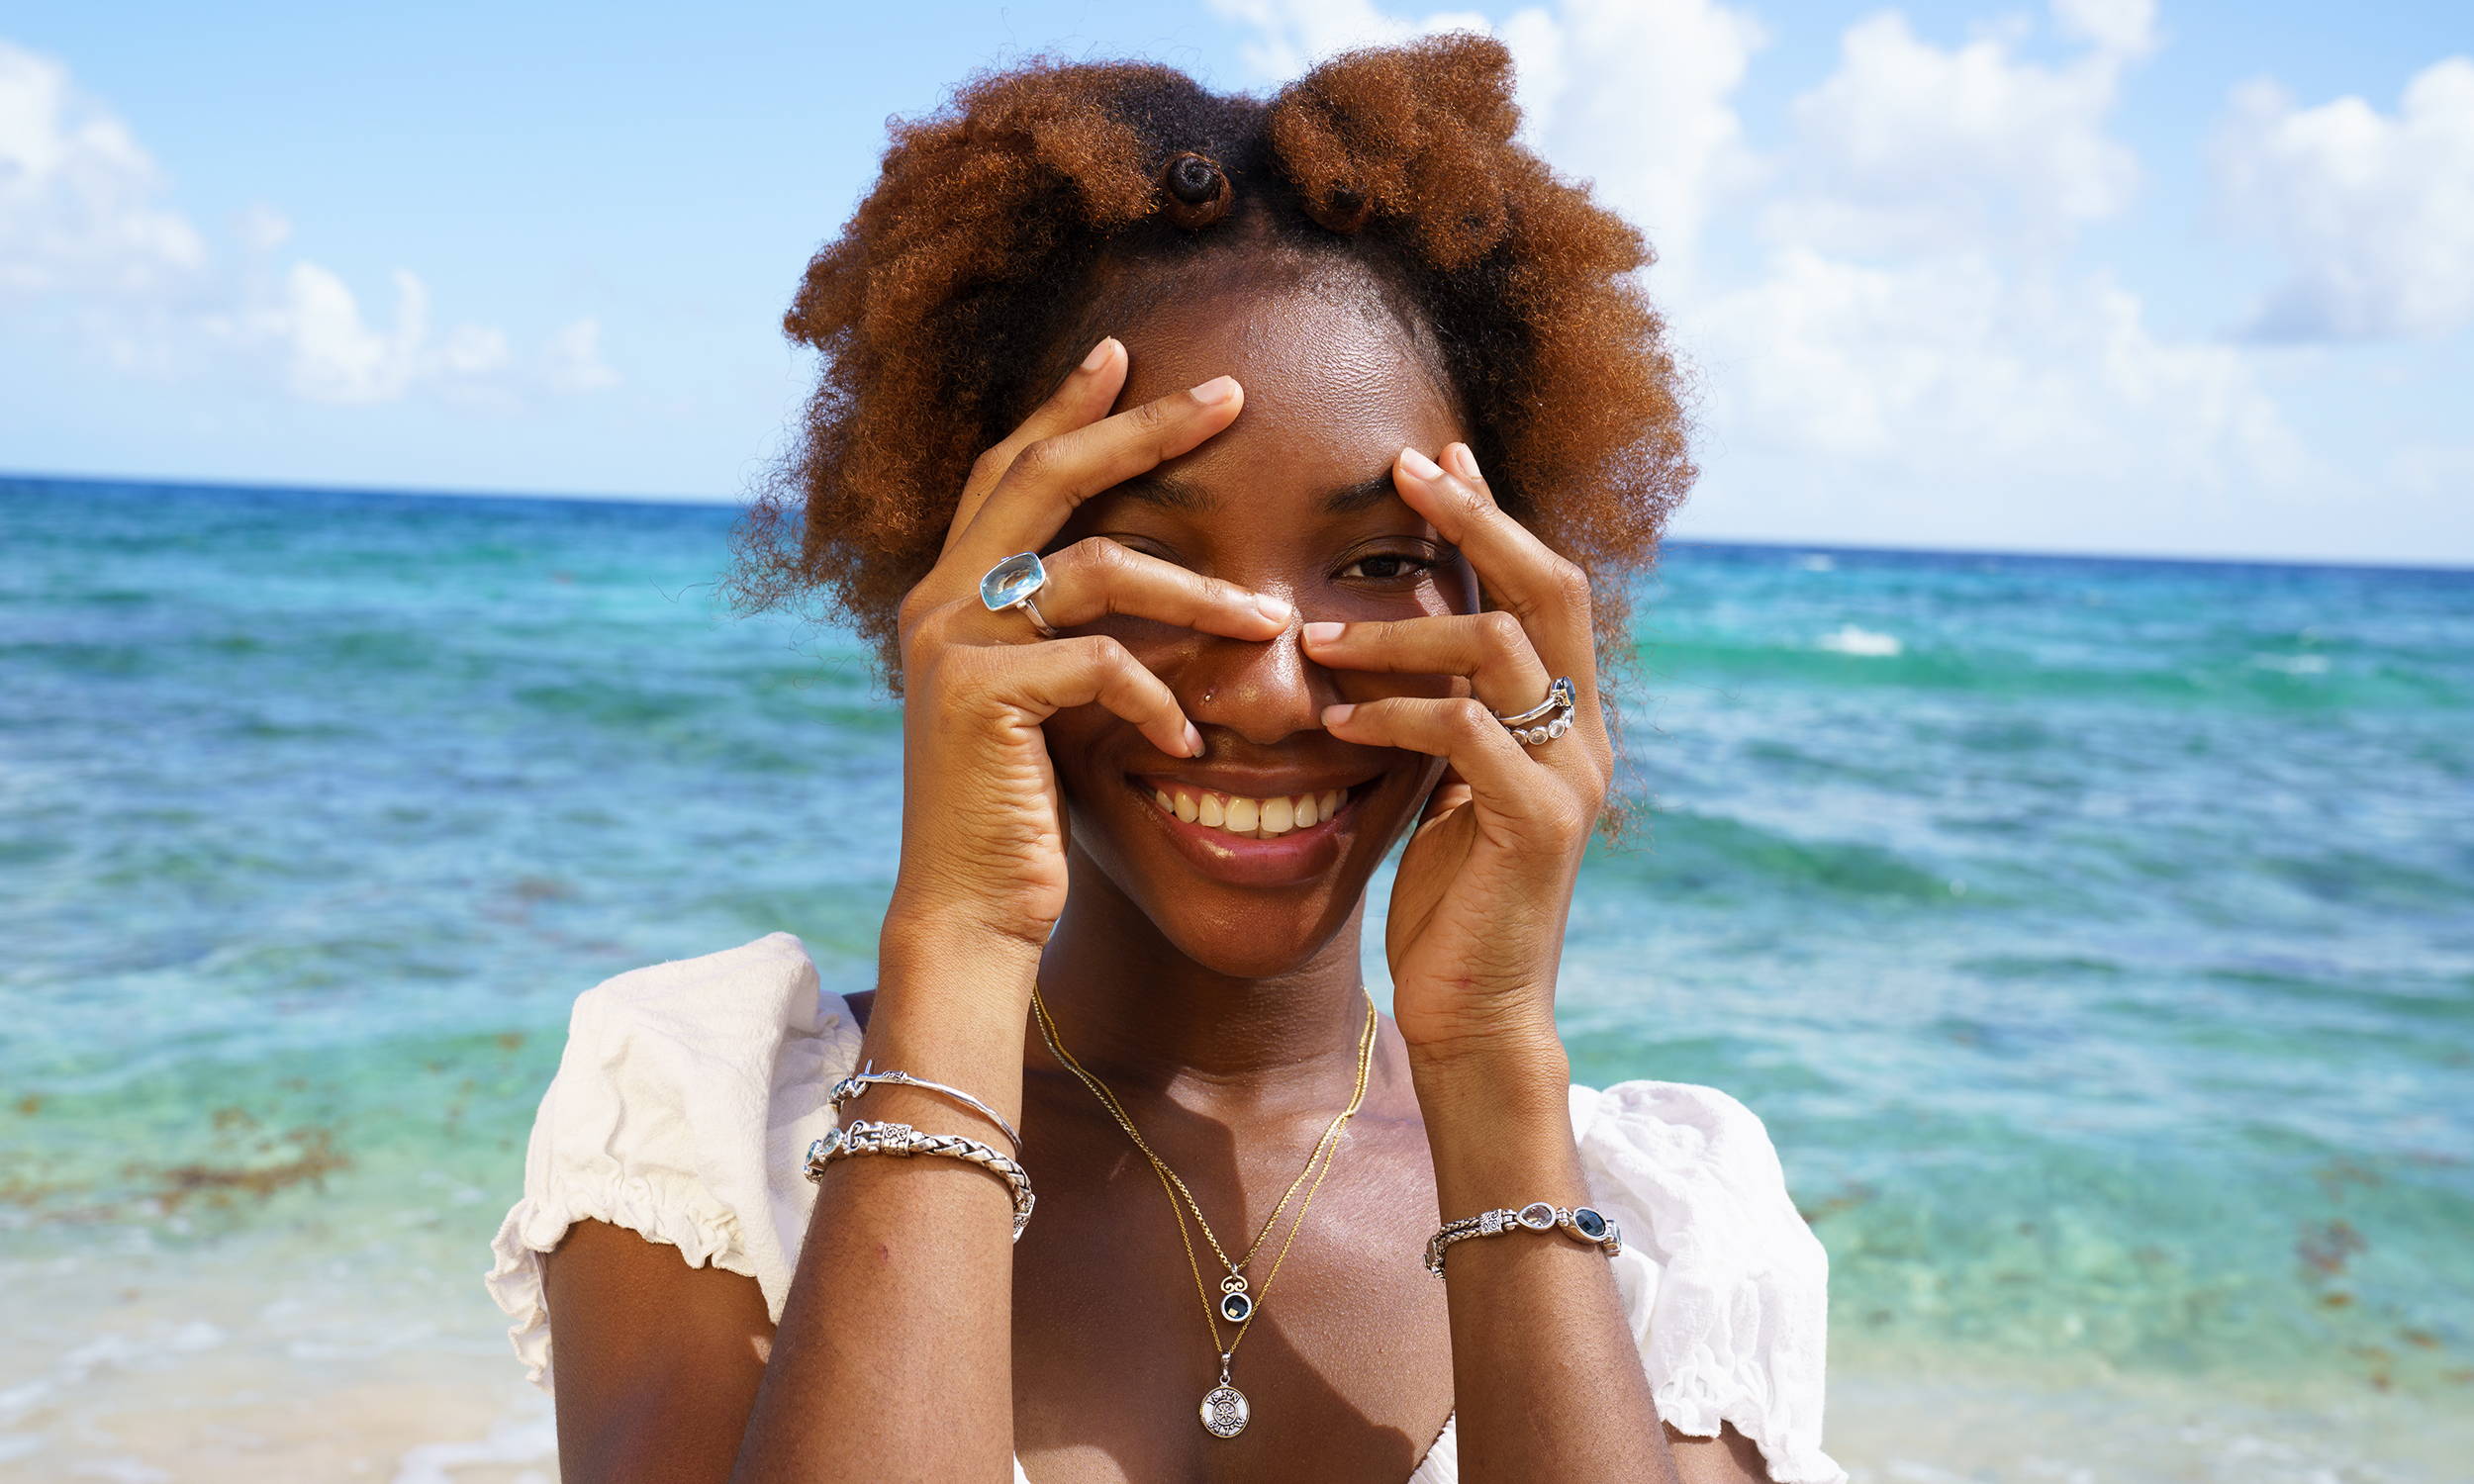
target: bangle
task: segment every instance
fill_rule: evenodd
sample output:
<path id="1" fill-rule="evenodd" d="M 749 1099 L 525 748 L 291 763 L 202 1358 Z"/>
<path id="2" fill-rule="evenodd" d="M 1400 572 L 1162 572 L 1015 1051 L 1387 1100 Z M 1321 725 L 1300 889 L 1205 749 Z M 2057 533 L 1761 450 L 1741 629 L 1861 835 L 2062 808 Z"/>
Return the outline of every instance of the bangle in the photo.
<path id="1" fill-rule="evenodd" d="M 1021 1137 L 1007 1121 L 987 1104 L 959 1089 L 897 1069 L 878 1072 L 872 1069 L 872 1061 L 834 1084 L 829 1095 L 829 1105 L 838 1112 L 843 1103 L 860 1094 L 867 1085 L 877 1083 L 909 1086 L 940 1094 L 981 1114 L 1004 1133 L 1018 1155 L 1024 1146 Z"/>
<path id="2" fill-rule="evenodd" d="M 1444 1277 L 1444 1252 L 1455 1243 L 1476 1237 L 1490 1237 L 1513 1231 L 1545 1232 L 1560 1229 L 1575 1240 L 1602 1249 L 1610 1257 L 1622 1250 L 1618 1225 L 1595 1209 L 1584 1205 L 1566 1209 L 1541 1200 L 1517 1210 L 1497 1209 L 1448 1223 L 1429 1240 L 1425 1256 L 1425 1267 L 1438 1278 Z"/>
<path id="3" fill-rule="evenodd" d="M 925 1154 L 959 1159 L 989 1170 L 1006 1183 L 1014 1206 L 1012 1239 L 1017 1243 L 1032 1213 L 1034 1199 L 1024 1168 L 987 1144 L 961 1136 L 922 1133 L 908 1125 L 856 1120 L 846 1127 L 832 1129 L 810 1145 L 804 1167 L 808 1180 L 820 1183 L 826 1167 L 835 1159 L 861 1155 L 886 1155 L 906 1158 Z"/>

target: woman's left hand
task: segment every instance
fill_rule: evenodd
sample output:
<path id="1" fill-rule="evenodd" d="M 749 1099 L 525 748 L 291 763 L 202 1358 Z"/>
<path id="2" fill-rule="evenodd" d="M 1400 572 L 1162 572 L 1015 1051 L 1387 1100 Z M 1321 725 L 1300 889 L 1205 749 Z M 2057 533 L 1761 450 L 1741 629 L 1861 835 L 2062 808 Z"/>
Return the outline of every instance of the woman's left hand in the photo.
<path id="1" fill-rule="evenodd" d="M 1447 1056 L 1558 1047 L 1553 1010 L 1556 977 L 1573 880 L 1609 788 L 1613 762 L 1595 685 L 1591 608 L 1586 575 L 1497 507 L 1468 447 L 1454 443 L 1440 466 L 1410 448 L 1395 459 L 1394 482 L 1404 501 L 1465 555 L 1499 607 L 1475 613 L 1306 627 L 1307 655 L 1329 669 L 1463 677 L 1473 695 L 1437 698 L 1400 696 L 1327 707 L 1324 724 L 1338 738 L 1442 757 L 1448 764 L 1398 867 L 1386 932 L 1396 1024 L 1411 1049 Z M 1533 709 L 1559 677 L 1570 677 L 1575 695 L 1568 732 L 1539 745 L 1525 745 L 1496 717 Z"/>

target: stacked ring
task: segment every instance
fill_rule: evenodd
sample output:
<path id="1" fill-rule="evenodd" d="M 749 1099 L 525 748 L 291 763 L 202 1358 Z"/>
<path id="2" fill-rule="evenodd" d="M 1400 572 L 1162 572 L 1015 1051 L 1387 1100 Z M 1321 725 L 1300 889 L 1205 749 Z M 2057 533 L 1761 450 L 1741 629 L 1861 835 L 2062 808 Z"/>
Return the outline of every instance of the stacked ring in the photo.
<path id="1" fill-rule="evenodd" d="M 1570 727 L 1575 700 L 1575 691 L 1570 677 L 1560 677 L 1553 682 L 1544 700 L 1532 708 L 1514 715 L 1496 713 L 1496 717 L 1524 746 L 1538 746 L 1564 735 Z"/>
<path id="2" fill-rule="evenodd" d="M 1045 621 L 1034 601 L 1034 595 L 1045 585 L 1046 575 L 1037 552 L 1025 551 L 1005 558 L 995 565 L 981 579 L 979 589 L 984 605 L 992 612 L 1020 610 L 1042 639 L 1056 638 L 1060 631 Z"/>

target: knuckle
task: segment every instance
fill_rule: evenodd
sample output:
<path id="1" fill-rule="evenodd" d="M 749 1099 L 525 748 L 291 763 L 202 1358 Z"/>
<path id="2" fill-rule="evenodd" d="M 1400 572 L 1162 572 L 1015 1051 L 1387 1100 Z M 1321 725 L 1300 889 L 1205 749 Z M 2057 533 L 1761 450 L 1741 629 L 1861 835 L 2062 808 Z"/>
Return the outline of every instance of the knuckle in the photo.
<path id="1" fill-rule="evenodd" d="M 952 620 L 952 611 L 956 603 L 915 588 L 903 603 L 899 619 L 901 632 L 906 635 L 910 647 L 931 649 L 941 647 Z"/>
<path id="2" fill-rule="evenodd" d="M 1015 452 L 1010 439 L 992 446 L 981 453 L 973 463 L 968 480 L 969 487 L 984 488 L 1001 478 L 1015 460 Z"/>
<path id="3" fill-rule="evenodd" d="M 1511 658 L 1526 647 L 1528 642 L 1526 630 L 1517 615 L 1503 609 L 1490 609 L 1476 616 L 1481 646 L 1491 658 Z"/>
<path id="4" fill-rule="evenodd" d="M 1033 481 L 1044 480 L 1051 477 L 1066 451 L 1056 437 L 1042 437 L 1024 444 L 1012 457 L 1007 475 Z"/>
<path id="5" fill-rule="evenodd" d="M 1471 742 L 1487 741 L 1489 733 L 1501 730 L 1501 723 L 1486 705 L 1473 696 L 1456 698 L 1448 702 L 1447 716 L 1451 727 L 1460 739 Z"/>
<path id="6" fill-rule="evenodd" d="M 1550 575 L 1556 592 L 1567 602 L 1575 605 L 1586 604 L 1590 596 L 1590 580 L 1585 570 L 1567 558 L 1556 556 L 1550 567 Z"/>
<path id="7" fill-rule="evenodd" d="M 1061 554 L 1069 558 L 1072 565 L 1082 567 L 1104 576 L 1118 576 L 1132 566 L 1130 551 L 1115 540 L 1105 536 L 1094 535 L 1083 538 L 1073 543 Z"/>

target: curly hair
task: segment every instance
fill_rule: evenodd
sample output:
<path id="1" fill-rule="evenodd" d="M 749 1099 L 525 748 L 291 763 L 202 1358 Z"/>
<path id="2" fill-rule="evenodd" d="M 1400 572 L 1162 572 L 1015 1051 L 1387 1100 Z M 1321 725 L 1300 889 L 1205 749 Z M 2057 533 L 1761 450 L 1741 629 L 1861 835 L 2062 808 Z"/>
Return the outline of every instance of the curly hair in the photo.
<path id="1" fill-rule="evenodd" d="M 1655 258 L 1640 232 L 1518 143 L 1510 53 L 1486 36 L 1447 35 L 1336 55 L 1268 99 L 1212 94 L 1178 69 L 1150 63 L 1039 61 L 972 78 L 934 115 L 896 124 L 879 178 L 839 236 L 813 255 L 783 325 L 788 337 L 820 352 L 820 376 L 787 454 L 740 519 L 725 591 L 744 611 L 829 596 L 875 650 L 887 683 L 899 693 L 898 606 L 938 557 L 953 507 L 975 459 L 1025 417 L 1094 337 L 1101 304 L 1121 314 L 1151 265 L 1193 267 L 1206 254 L 1347 259 L 1422 332 L 1423 352 L 1442 363 L 1499 504 L 1591 577 L 1602 675 L 1629 658 L 1627 581 L 1652 566 L 1665 520 L 1692 481 L 1682 376 L 1634 274 Z"/>

